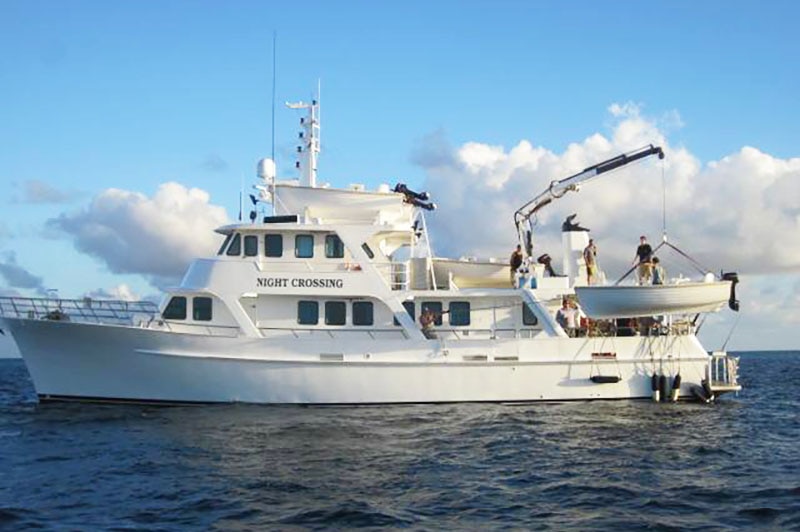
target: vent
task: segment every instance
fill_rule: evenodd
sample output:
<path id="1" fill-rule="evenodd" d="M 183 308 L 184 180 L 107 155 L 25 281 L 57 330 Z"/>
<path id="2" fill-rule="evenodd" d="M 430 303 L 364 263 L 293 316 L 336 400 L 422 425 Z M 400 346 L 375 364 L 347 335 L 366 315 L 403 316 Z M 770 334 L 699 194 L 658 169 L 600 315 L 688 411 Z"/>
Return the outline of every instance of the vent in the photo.
<path id="1" fill-rule="evenodd" d="M 519 360 L 518 356 L 495 356 L 494 359 L 496 361 L 517 361 Z"/>
<path id="2" fill-rule="evenodd" d="M 464 361 L 471 362 L 484 362 L 488 360 L 488 357 L 485 355 L 466 355 L 462 357 L 463 362 Z"/>
<path id="3" fill-rule="evenodd" d="M 332 362 L 340 362 L 344 360 L 344 355 L 340 353 L 322 353 L 319 355 L 321 361 Z"/>

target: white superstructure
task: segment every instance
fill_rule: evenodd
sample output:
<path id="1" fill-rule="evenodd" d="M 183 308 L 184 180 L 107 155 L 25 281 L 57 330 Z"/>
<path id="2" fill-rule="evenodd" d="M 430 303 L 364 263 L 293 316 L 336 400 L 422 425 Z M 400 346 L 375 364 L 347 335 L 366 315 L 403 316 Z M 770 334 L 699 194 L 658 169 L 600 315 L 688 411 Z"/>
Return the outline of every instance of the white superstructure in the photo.
<path id="1" fill-rule="evenodd" d="M 636 324 L 613 319 L 591 320 L 578 313 L 571 328 L 561 326 L 556 316 L 564 298 L 574 299 L 574 287 L 586 274 L 580 259 L 570 258 L 569 277 L 548 277 L 544 266 L 528 260 L 519 273 L 490 261 L 450 261 L 434 258 L 428 243 L 425 211 L 433 208 L 426 197 L 402 186 L 370 192 L 355 184 L 343 190 L 317 186 L 319 103 L 291 105 L 309 112 L 302 122 L 300 180 L 278 181 L 272 161 L 259 162 L 258 199 L 272 202 L 272 212 L 253 212 L 254 223 L 236 223 L 217 229 L 226 238 L 217 255 L 193 261 L 179 286 L 171 290 L 157 311 L 145 305 L 117 308 L 110 302 L 0 299 L 1 327 L 14 335 L 41 400 L 75 399 L 124 401 L 340 404 L 651 398 L 655 382 L 663 397 L 677 383 L 674 396 L 700 395 L 710 399 L 719 392 L 737 390 L 736 361 L 721 352 L 710 357 L 695 335 L 694 317 L 683 312 L 655 319 L 658 304 Z M 434 311 L 433 332 L 419 326 L 423 309 Z"/>

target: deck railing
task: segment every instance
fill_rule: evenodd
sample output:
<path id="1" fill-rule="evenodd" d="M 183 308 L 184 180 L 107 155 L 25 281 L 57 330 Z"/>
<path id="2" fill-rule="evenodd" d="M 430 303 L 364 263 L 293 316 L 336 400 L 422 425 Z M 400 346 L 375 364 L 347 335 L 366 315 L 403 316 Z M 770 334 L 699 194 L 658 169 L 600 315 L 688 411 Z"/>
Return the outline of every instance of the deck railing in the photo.
<path id="1" fill-rule="evenodd" d="M 153 302 L 146 301 L 99 300 L 88 298 L 76 299 L 6 297 L 0 297 L 0 317 L 58 320 L 92 323 L 124 325 L 135 325 L 148 322 L 159 317 L 158 307 Z"/>

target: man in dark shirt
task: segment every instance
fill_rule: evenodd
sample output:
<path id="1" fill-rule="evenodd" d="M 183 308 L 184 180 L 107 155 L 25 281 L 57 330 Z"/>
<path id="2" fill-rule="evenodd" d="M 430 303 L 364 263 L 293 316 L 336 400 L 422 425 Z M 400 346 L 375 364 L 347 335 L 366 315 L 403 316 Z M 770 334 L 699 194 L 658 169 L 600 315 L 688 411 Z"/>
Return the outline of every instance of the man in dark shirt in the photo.
<path id="1" fill-rule="evenodd" d="M 510 263 L 510 280 L 513 287 L 514 285 L 514 278 L 517 271 L 522 265 L 523 261 L 523 257 L 521 245 L 517 245 L 515 251 L 511 254 Z"/>
<path id="2" fill-rule="evenodd" d="M 640 285 L 645 284 L 649 284 L 652 276 L 652 263 L 651 261 L 653 252 L 651 247 L 647 242 L 646 238 L 643 234 L 640 238 L 640 244 L 637 249 L 633 265 L 638 265 L 638 281 Z"/>

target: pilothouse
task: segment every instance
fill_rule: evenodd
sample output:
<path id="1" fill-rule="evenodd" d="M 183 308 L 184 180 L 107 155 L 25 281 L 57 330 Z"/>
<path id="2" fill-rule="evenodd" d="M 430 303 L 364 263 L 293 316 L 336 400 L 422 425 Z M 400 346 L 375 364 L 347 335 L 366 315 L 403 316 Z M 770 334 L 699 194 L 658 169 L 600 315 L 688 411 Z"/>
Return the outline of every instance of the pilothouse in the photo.
<path id="1" fill-rule="evenodd" d="M 709 355 L 696 337 L 698 314 L 719 311 L 727 300 L 733 279 L 715 279 L 650 286 L 586 286 L 586 265 L 579 251 L 588 241 L 588 232 L 564 224 L 564 275 L 556 274 L 549 256 L 535 246 L 532 221 L 538 211 L 589 178 L 664 151 L 653 146 L 608 160 L 567 179 L 553 182 L 544 193 L 518 211 L 515 219 L 525 260 L 510 276 L 506 262 L 451 259 L 434 256 L 425 218 L 436 214 L 432 198 L 401 183 L 368 192 L 361 184 L 338 188 L 318 184 L 319 104 L 315 100 L 287 105 L 306 113 L 301 120 L 296 179 L 279 180 L 273 160 L 260 160 L 249 219 L 217 229 L 225 239 L 216 255 L 193 260 L 179 286 L 169 291 L 160 307 L 104 301 L 1 298 L 2 328 L 13 333 L 41 400 L 71 400 L 185 403 L 230 402 L 318 404 L 358 404 L 492 401 L 500 402 L 654 398 L 658 400 L 698 397 L 709 402 L 725 392 L 739 390 L 736 359 L 721 351 Z M 575 309 L 570 326 L 558 318 L 561 307 Z"/>

